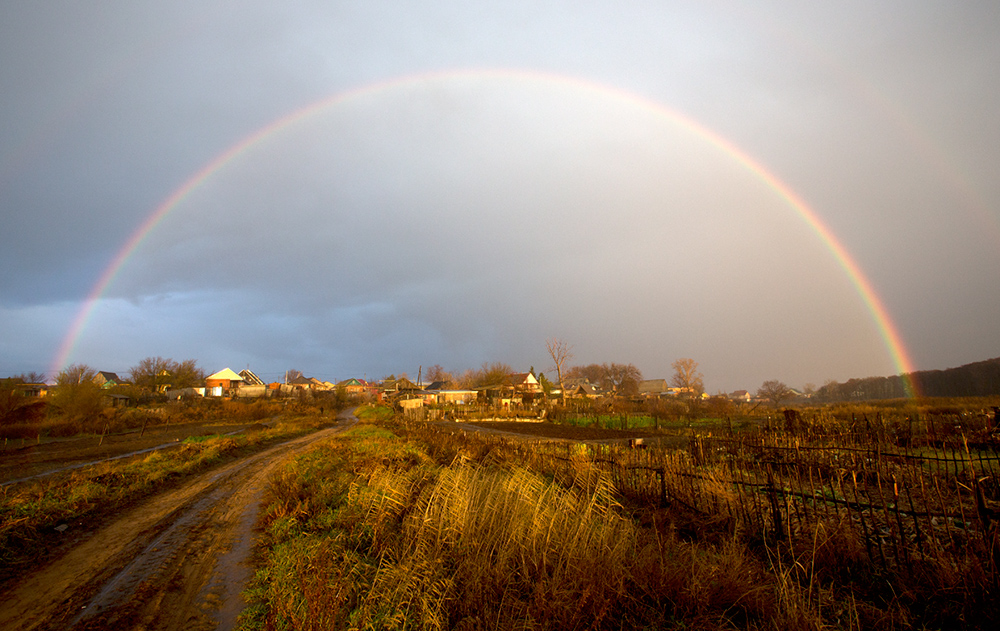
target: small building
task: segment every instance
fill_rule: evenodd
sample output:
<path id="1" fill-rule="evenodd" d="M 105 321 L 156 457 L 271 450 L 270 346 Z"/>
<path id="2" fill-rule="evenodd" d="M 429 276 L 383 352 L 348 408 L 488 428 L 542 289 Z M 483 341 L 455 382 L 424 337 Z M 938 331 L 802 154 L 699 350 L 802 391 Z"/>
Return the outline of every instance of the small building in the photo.
<path id="1" fill-rule="evenodd" d="M 351 378 L 339 382 L 336 384 L 337 388 L 342 388 L 345 393 L 350 396 L 363 395 L 366 390 L 366 385 L 362 380 L 355 378 Z"/>
<path id="2" fill-rule="evenodd" d="M 401 409 L 405 411 L 410 411 L 423 408 L 424 404 L 424 399 L 419 397 L 414 397 L 416 398 L 401 399 L 397 402 Z"/>
<path id="3" fill-rule="evenodd" d="M 13 385 L 15 391 L 27 398 L 42 398 L 47 396 L 50 386 L 45 383 L 36 383 L 20 382 Z"/>
<path id="4" fill-rule="evenodd" d="M 572 390 L 567 391 L 567 396 L 577 398 L 597 398 L 603 395 L 602 393 L 596 385 L 589 383 L 581 383 Z"/>
<path id="5" fill-rule="evenodd" d="M 644 397 L 656 397 L 669 396 L 670 392 L 670 387 L 666 379 L 652 379 L 640 381 L 638 385 L 638 395 Z"/>
<path id="6" fill-rule="evenodd" d="M 478 395 L 477 390 L 433 390 L 438 404 L 448 404 L 465 405 L 476 402 Z"/>
<path id="7" fill-rule="evenodd" d="M 309 391 L 325 391 L 329 389 L 327 384 L 315 378 L 300 376 L 288 381 L 287 385 L 291 386 L 294 390 Z"/>
<path id="8" fill-rule="evenodd" d="M 541 386 L 538 380 L 534 374 L 530 372 L 518 373 L 511 374 L 508 381 L 516 393 L 527 394 L 536 394 L 542 392 Z"/>
<path id="9" fill-rule="evenodd" d="M 235 389 L 239 387 L 244 381 L 242 377 L 228 367 L 211 375 L 206 378 L 206 387 L 211 394 L 209 396 L 227 396 Z"/>
<path id="10" fill-rule="evenodd" d="M 729 399 L 735 401 L 750 402 L 752 399 L 752 395 L 746 390 L 738 390 L 731 392 L 728 396 Z"/>
<path id="11" fill-rule="evenodd" d="M 116 373 L 107 371 L 99 371 L 94 378 L 95 383 L 102 388 L 110 388 L 122 384 L 123 381 Z"/>

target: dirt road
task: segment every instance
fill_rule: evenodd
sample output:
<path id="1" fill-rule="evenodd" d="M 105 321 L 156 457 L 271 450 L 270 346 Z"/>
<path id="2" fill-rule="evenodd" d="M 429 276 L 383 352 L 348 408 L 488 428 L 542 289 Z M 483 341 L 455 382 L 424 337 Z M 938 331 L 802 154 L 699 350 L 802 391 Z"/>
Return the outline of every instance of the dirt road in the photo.
<path id="1" fill-rule="evenodd" d="M 48 629 L 185 630 L 233 628 L 242 605 L 240 594 L 252 571 L 244 563 L 253 545 L 253 527 L 262 490 L 271 471 L 286 459 L 309 448 L 312 444 L 348 427 L 355 419 L 343 416 L 336 426 L 284 443 L 202 475 L 173 490 L 151 498 L 119 516 L 63 556 L 27 576 L 8 592 L 0 595 L 0 629 Z"/>

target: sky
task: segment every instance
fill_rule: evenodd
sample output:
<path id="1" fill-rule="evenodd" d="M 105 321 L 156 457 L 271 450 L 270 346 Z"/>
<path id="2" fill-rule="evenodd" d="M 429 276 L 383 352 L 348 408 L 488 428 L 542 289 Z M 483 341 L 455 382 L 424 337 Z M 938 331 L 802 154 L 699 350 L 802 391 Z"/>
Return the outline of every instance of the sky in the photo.
<path id="1" fill-rule="evenodd" d="M 545 341 L 556 338 L 572 346 L 571 364 L 632 363 L 648 378 L 670 378 L 675 359 L 694 358 L 710 393 L 756 388 L 774 378 L 794 387 L 916 370 L 942 369 L 1000 356 L 1000 5 L 990 2 L 583 2 L 183 1 L 50 2 L 0 2 L 0 376 L 56 371 L 73 362 L 124 374 L 146 356 L 196 360 L 205 371 L 249 368 L 271 381 L 293 368 L 325 380 L 410 374 L 437 364 L 455 373 L 492 361 L 552 373 Z"/>

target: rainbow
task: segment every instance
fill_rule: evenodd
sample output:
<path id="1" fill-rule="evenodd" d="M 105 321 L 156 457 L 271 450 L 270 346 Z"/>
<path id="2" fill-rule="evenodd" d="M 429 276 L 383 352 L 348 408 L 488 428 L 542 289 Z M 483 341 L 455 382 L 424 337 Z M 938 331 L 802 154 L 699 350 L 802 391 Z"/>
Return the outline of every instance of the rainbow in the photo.
<path id="1" fill-rule="evenodd" d="M 679 124 L 720 150 L 761 181 L 787 203 L 819 237 L 845 272 L 871 314 L 896 368 L 903 377 L 908 396 L 918 394 L 908 374 L 914 372 L 913 364 L 897 329 L 871 283 L 853 258 L 815 211 L 785 183 L 736 145 L 697 121 L 662 104 L 639 95 L 606 85 L 577 78 L 534 71 L 505 69 L 475 69 L 446 71 L 408 75 L 368 84 L 327 97 L 292 112 L 267 124 L 215 157 L 164 200 L 133 233 L 102 274 L 89 293 L 73 321 L 52 364 L 52 372 L 58 372 L 67 365 L 78 340 L 90 320 L 101 297 L 142 242 L 177 206 L 228 164 L 267 138 L 318 113 L 361 97 L 404 86 L 433 81 L 492 78 L 547 83 L 615 97 Z"/>

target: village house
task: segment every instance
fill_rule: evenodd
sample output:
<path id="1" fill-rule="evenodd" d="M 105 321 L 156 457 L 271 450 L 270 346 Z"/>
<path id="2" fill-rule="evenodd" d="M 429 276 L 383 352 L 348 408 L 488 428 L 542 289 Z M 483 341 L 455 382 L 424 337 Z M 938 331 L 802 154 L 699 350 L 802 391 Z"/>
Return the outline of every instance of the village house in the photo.
<path id="1" fill-rule="evenodd" d="M 94 377 L 94 382 L 102 388 L 110 388 L 114 386 L 121 385 L 123 381 L 116 373 L 107 371 L 99 371 Z"/>
<path id="2" fill-rule="evenodd" d="M 691 388 L 670 386 L 666 379 L 642 380 L 638 386 L 638 395 L 645 398 L 668 397 L 689 397 L 694 398 L 699 397 L 704 399 L 709 397 L 706 393 L 699 394 Z"/>
<path id="3" fill-rule="evenodd" d="M 206 387 L 208 395 L 217 397 L 226 396 L 231 396 L 235 391 L 243 382 L 243 378 L 228 367 L 211 375 L 206 378 Z"/>
<path id="4" fill-rule="evenodd" d="M 363 396 L 368 390 L 368 385 L 365 381 L 355 378 L 351 378 L 339 382 L 335 385 L 338 389 L 342 389 L 349 396 Z"/>
<path id="5" fill-rule="evenodd" d="M 42 398 L 48 395 L 50 387 L 49 385 L 41 382 L 35 383 L 22 382 L 20 383 L 15 383 L 13 387 L 16 392 L 27 398 Z"/>
<path id="6" fill-rule="evenodd" d="M 443 405 L 449 404 L 460 405 L 467 405 L 475 402 L 479 396 L 477 390 L 435 390 L 434 393 L 436 397 L 436 403 Z"/>
<path id="7" fill-rule="evenodd" d="M 526 394 L 534 394 L 541 393 L 542 389 L 538 380 L 534 374 L 530 372 L 524 373 L 515 373 L 510 375 L 508 382 L 512 386 L 515 393 Z"/>
<path id="8" fill-rule="evenodd" d="M 638 385 L 638 395 L 642 397 L 658 397 L 669 396 L 670 392 L 670 387 L 666 379 L 652 379 L 640 381 Z"/>
<path id="9" fill-rule="evenodd" d="M 422 390 L 418 386 L 406 377 L 388 378 L 383 381 L 379 389 L 387 397 L 395 397 L 407 392 L 412 392 Z"/>
<path id="10" fill-rule="evenodd" d="M 299 376 L 288 381 L 287 385 L 298 391 L 304 391 L 317 392 L 331 390 L 332 384 L 327 383 L 312 377 Z"/>
<path id="11" fill-rule="evenodd" d="M 567 390 L 567 396 L 575 398 L 597 398 L 603 395 L 601 391 L 597 386 L 588 382 L 577 384 L 572 390 Z"/>
<path id="12" fill-rule="evenodd" d="M 750 402 L 753 396 L 746 390 L 737 390 L 732 392 L 728 396 L 729 399 L 735 401 Z"/>
<path id="13" fill-rule="evenodd" d="M 248 368 L 240 371 L 238 374 L 243 380 L 243 385 L 250 386 L 263 386 L 266 384 L 253 372 Z"/>

